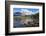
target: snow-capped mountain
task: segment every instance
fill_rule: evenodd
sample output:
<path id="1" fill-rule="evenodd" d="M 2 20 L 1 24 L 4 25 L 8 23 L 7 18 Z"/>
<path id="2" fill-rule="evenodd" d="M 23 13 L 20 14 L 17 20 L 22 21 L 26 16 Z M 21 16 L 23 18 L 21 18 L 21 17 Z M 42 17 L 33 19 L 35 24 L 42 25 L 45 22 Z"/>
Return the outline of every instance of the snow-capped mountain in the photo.
<path id="1" fill-rule="evenodd" d="M 27 9 L 20 9 L 22 10 L 18 12 L 14 12 L 14 15 L 19 15 L 17 16 L 21 15 L 23 16 L 26 15 L 30 15 L 38 13 L 38 11 L 34 12 L 30 11 Z"/>
<path id="2" fill-rule="evenodd" d="M 31 15 L 32 13 L 32 12 L 26 9 L 21 9 L 22 16 L 23 15 Z"/>
<path id="3" fill-rule="evenodd" d="M 23 15 L 30 15 L 38 13 L 38 11 L 35 12 L 35 13 L 26 9 L 21 9 L 22 16 Z"/>

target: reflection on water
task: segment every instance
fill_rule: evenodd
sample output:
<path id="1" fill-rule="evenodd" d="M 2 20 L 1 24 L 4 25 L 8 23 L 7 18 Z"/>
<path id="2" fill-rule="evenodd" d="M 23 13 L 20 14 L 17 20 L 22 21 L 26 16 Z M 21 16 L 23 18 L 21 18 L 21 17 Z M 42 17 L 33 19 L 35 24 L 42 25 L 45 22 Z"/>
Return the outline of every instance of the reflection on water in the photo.
<path id="1" fill-rule="evenodd" d="M 16 27 L 38 27 L 39 26 L 39 22 L 37 18 L 37 20 L 35 19 L 33 19 L 29 18 L 31 19 L 20 18 L 18 17 L 14 19 L 14 24 L 13 22 L 15 28 Z"/>
<path id="2" fill-rule="evenodd" d="M 25 27 L 23 23 L 22 23 L 20 18 L 16 18 L 14 21 L 14 27 Z"/>

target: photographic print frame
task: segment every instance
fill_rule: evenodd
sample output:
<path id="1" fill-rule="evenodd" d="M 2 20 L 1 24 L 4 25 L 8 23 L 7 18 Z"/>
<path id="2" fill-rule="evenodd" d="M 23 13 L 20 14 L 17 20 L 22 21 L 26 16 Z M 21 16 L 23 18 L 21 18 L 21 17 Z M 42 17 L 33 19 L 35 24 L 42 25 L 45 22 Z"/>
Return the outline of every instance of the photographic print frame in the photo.
<path id="1" fill-rule="evenodd" d="M 45 32 L 45 19 L 44 18 L 45 18 L 45 4 L 44 3 L 40 3 L 40 2 L 20 2 L 20 1 L 7 1 L 5 2 L 5 10 L 7 10 L 5 11 L 5 28 L 6 30 L 5 31 L 6 31 L 6 35 L 15 35 L 15 34 L 35 34 L 35 33 L 44 33 Z M 15 29 L 15 31 L 12 32 L 10 32 L 10 27 L 11 25 L 10 25 L 10 8 L 12 8 L 11 10 L 14 9 L 12 7 L 14 7 L 14 6 L 17 7 L 20 4 L 20 5 L 31 5 L 32 4 L 32 5 L 37 5 L 37 6 L 35 6 L 37 8 L 37 6 L 40 6 L 41 4 L 42 8 L 41 9 L 42 9 L 42 24 L 41 25 L 42 25 L 42 30 L 41 31 L 39 30 L 38 31 L 27 31 L 29 29 L 29 27 L 28 28 L 27 27 L 25 31 L 22 32 L 22 30 L 20 30 L 20 32 L 14 32 L 17 31 L 17 29 Z M 25 6 L 27 8 L 28 7 L 29 8 L 30 6 L 27 6 L 27 7 Z M 20 28 L 18 30 L 23 28 Z M 20 3 L 18 4 L 18 3 Z M 24 28 L 23 29 L 24 30 Z M 17 4 L 17 5 L 16 4 Z M 34 7 L 34 6 L 33 6 Z M 24 9 L 25 10 L 25 9 Z M 34 28 L 33 28 L 34 29 Z M 41 28 L 40 28 L 41 29 Z M 26 31 L 26 32 L 25 32 Z"/>

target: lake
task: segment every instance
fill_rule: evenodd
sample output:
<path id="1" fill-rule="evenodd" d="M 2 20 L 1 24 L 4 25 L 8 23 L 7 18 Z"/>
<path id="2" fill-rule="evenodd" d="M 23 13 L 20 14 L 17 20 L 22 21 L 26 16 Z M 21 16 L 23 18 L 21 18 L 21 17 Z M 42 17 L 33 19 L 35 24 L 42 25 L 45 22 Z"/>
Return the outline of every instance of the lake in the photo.
<path id="1" fill-rule="evenodd" d="M 21 20 L 14 20 L 14 27 L 25 27 L 25 25 L 21 23 Z"/>

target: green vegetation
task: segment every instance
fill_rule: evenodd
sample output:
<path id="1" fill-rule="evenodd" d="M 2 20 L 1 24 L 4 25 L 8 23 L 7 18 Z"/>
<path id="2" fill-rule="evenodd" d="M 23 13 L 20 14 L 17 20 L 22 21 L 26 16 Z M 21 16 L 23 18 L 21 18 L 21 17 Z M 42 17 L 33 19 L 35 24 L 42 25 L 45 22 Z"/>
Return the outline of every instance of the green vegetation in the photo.
<path id="1" fill-rule="evenodd" d="M 32 15 L 30 16 L 34 19 L 39 19 L 39 13 L 38 13 L 34 15 Z"/>
<path id="2" fill-rule="evenodd" d="M 14 16 L 14 20 L 16 18 L 23 18 L 27 19 L 25 18 L 32 19 L 30 18 L 35 19 L 39 19 L 39 13 L 33 15 L 29 15 L 21 16 L 17 17 L 19 16 Z"/>

